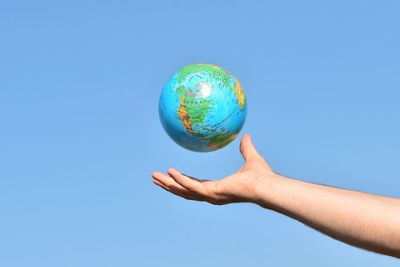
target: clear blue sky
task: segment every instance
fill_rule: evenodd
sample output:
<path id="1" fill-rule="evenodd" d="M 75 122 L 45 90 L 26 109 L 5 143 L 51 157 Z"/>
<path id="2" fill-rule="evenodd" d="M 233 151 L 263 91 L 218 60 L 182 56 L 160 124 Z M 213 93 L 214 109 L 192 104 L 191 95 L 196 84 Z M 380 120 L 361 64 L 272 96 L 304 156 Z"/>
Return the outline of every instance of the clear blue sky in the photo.
<path id="1" fill-rule="evenodd" d="M 398 1 L 248 1 L 208 1 L 2 1 L 0 7 L 0 266 L 80 267 L 181 266 L 398 266 L 398 261 L 348 246 L 323 235 L 293 220 L 249 204 L 241 204 L 218 207 L 183 200 L 166 193 L 152 184 L 150 176 L 151 171 L 175 167 L 194 176 L 209 178 L 220 178 L 235 171 L 243 163 L 238 151 L 239 139 L 217 153 L 200 154 L 184 150 L 170 140 L 161 127 L 158 116 L 158 98 L 163 85 L 171 74 L 186 64 L 206 62 L 224 66 L 239 78 L 248 96 L 248 116 L 243 131 L 252 134 L 257 147 L 278 173 L 310 181 L 391 196 L 400 196 L 399 152 L 400 148 L 400 21 Z"/>

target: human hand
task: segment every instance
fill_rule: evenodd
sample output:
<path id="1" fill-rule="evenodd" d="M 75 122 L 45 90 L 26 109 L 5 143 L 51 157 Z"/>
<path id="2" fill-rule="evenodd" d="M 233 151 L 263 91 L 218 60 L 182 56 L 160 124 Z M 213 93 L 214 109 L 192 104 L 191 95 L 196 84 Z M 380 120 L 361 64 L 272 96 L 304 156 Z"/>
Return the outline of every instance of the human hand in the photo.
<path id="1" fill-rule="evenodd" d="M 158 172 L 152 172 L 153 182 L 157 185 L 170 192 L 186 199 L 200 201 L 205 201 L 216 205 L 220 205 L 237 202 L 257 202 L 258 198 L 257 191 L 257 187 L 263 182 L 280 178 L 272 170 L 268 164 L 258 152 L 252 143 L 250 135 L 243 135 L 240 145 L 240 151 L 245 161 L 243 166 L 235 173 L 220 180 L 204 180 L 195 178 L 184 174 L 172 168 L 167 171 L 168 175 Z"/>
<path id="2" fill-rule="evenodd" d="M 369 250 L 400 258 L 400 219 L 399 215 L 400 207 L 399 199 L 315 184 L 285 177 L 274 173 L 268 164 L 257 151 L 252 143 L 249 135 L 244 135 L 241 141 L 240 150 L 245 161 L 242 167 L 235 173 L 220 180 L 201 180 L 184 174 L 172 168 L 168 170 L 168 175 L 158 172 L 152 173 L 154 183 L 172 193 L 186 199 L 209 202 L 216 205 L 220 205 L 237 202 L 253 202 L 265 208 L 273 210 L 302 222 L 317 230 L 343 242 Z"/>

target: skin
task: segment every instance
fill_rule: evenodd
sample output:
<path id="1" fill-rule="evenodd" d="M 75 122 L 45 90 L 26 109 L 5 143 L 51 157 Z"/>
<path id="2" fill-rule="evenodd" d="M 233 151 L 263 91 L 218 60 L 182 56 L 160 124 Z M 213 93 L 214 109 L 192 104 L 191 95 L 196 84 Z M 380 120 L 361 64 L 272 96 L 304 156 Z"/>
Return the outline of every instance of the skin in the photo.
<path id="1" fill-rule="evenodd" d="M 371 251 L 395 257 L 400 258 L 400 199 L 376 195 L 310 183 L 282 176 L 274 172 L 269 165 L 257 151 L 253 144 L 249 135 L 244 135 L 241 141 L 240 150 L 245 162 L 237 172 L 220 180 L 202 180 L 184 174 L 173 168 L 168 169 L 167 175 L 160 172 L 153 172 L 152 177 L 155 184 L 176 195 L 190 200 L 203 201 L 216 205 L 221 205 L 240 202 L 250 202 L 293 218 L 319 231 L 345 243 Z"/>

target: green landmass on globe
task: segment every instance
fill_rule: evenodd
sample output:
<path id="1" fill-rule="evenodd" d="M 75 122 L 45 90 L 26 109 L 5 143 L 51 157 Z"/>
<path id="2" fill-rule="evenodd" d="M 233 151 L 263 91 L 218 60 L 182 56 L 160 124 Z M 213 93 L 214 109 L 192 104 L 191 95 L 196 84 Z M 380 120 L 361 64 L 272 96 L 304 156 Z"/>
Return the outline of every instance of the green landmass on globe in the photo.
<path id="1" fill-rule="evenodd" d="M 202 152 L 213 151 L 224 147 L 234 140 L 243 126 L 246 116 L 247 110 L 246 97 L 242 87 L 237 78 L 221 67 L 211 64 L 193 64 L 184 67 L 176 73 L 168 80 L 163 89 L 160 97 L 159 106 L 159 114 L 162 125 L 168 134 L 176 143 L 189 150 Z"/>

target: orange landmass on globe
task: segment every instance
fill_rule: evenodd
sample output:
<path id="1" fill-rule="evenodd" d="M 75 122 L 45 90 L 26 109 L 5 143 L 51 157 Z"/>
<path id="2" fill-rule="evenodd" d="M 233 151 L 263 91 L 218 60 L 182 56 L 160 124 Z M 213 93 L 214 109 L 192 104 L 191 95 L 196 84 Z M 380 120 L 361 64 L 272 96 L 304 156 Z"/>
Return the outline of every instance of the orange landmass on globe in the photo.
<path id="1" fill-rule="evenodd" d="M 234 140 L 238 134 L 236 133 L 223 132 L 212 136 L 209 139 L 208 147 L 216 150 L 226 146 Z"/>
<path id="2" fill-rule="evenodd" d="M 180 98 L 180 105 L 178 111 L 178 115 L 183 124 L 187 131 L 191 134 L 193 134 L 193 130 L 191 121 L 186 108 L 185 99 L 185 95 L 181 95 Z"/>
<path id="3" fill-rule="evenodd" d="M 244 109 L 246 104 L 245 101 L 246 100 L 245 97 L 244 91 L 240 83 L 236 77 L 234 77 L 234 87 L 238 102 L 239 105 L 242 110 Z"/>

